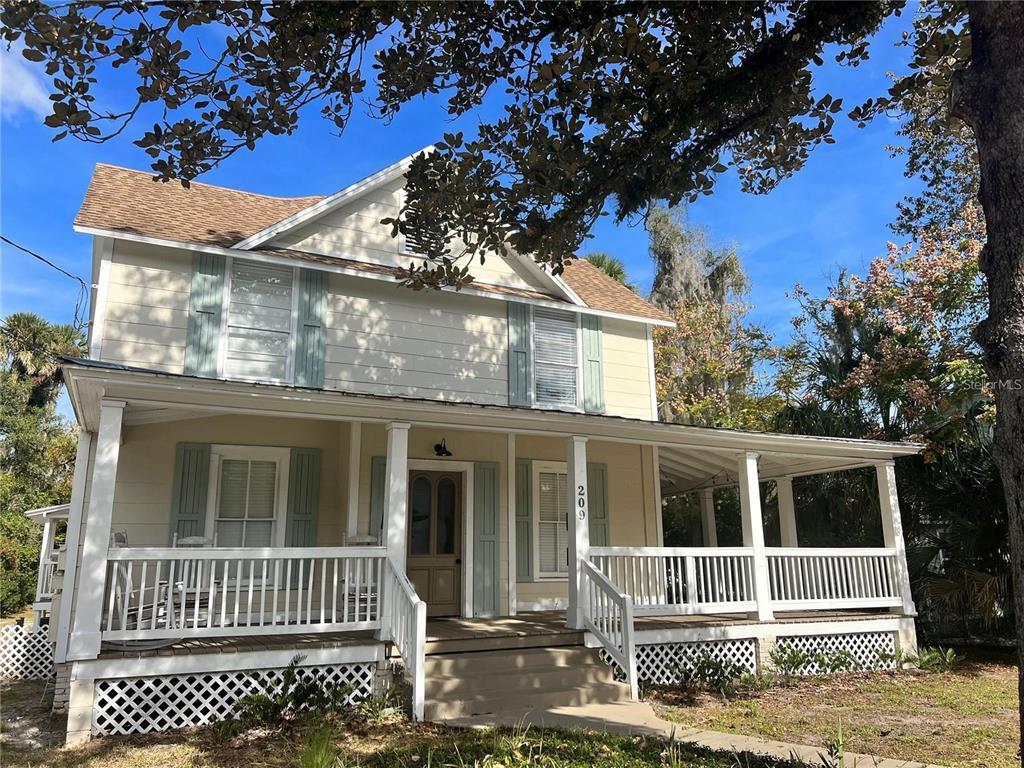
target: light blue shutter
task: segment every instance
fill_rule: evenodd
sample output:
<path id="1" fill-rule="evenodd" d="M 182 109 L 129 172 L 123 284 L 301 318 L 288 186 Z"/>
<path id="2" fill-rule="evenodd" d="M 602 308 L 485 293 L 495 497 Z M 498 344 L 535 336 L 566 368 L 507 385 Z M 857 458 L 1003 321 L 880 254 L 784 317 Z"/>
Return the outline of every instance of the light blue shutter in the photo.
<path id="1" fill-rule="evenodd" d="M 177 443 L 172 490 L 171 520 L 169 538 L 172 544 L 176 535 L 178 539 L 192 536 L 204 536 L 205 532 L 211 451 L 210 444 L 186 443 Z"/>
<path id="2" fill-rule="evenodd" d="M 326 294 L 327 274 L 318 270 L 302 269 L 300 273 L 299 288 L 299 310 L 296 345 L 295 385 L 322 389 L 324 382 Z"/>
<path id="3" fill-rule="evenodd" d="M 583 374 L 584 390 L 584 403 L 585 411 L 589 413 L 603 413 L 605 406 L 604 399 L 602 337 L 602 322 L 600 317 L 589 315 L 583 315 L 581 319 L 582 327 Z"/>
<path id="4" fill-rule="evenodd" d="M 301 448 L 292 448 L 291 453 L 288 486 L 288 502 L 286 536 L 286 546 L 314 546 L 316 542 L 317 513 L 319 506 L 321 453 L 319 449 Z"/>
<path id="5" fill-rule="evenodd" d="M 378 537 L 379 542 L 384 543 L 380 538 L 383 526 L 387 471 L 387 458 L 380 456 L 371 457 L 370 509 L 369 524 L 369 535 Z"/>
<path id="6" fill-rule="evenodd" d="M 516 460 L 515 475 L 516 489 L 515 530 L 514 534 L 516 538 L 516 575 L 517 581 L 532 581 L 533 577 L 532 552 L 532 526 L 531 513 L 532 499 L 531 476 L 531 464 L 529 460 Z"/>
<path id="7" fill-rule="evenodd" d="M 216 377 L 220 339 L 225 271 L 225 259 L 218 255 L 197 252 L 193 257 L 193 268 L 190 292 L 184 370 L 189 375 Z"/>
<path id="8" fill-rule="evenodd" d="M 589 463 L 587 467 L 588 496 L 590 517 L 589 530 L 590 544 L 594 546 L 609 546 L 609 527 L 607 493 L 607 468 L 605 464 Z"/>
<path id="9" fill-rule="evenodd" d="M 509 302 L 508 306 L 508 376 L 509 404 L 516 406 L 528 406 L 532 404 L 532 393 L 533 371 L 530 326 L 530 307 L 524 304 Z"/>
<path id="10" fill-rule="evenodd" d="M 499 561 L 498 550 L 499 528 L 499 465 L 492 462 L 478 462 L 474 464 L 473 546 L 473 616 L 493 616 L 499 612 Z"/>

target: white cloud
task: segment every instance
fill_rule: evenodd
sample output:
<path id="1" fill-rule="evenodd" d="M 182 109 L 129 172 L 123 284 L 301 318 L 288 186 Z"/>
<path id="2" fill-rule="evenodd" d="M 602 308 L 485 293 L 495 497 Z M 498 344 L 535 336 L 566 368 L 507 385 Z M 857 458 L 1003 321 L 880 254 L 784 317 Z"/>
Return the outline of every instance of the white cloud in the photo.
<path id="1" fill-rule="evenodd" d="M 51 105 L 42 77 L 21 54 L 22 45 L 16 44 L 9 49 L 0 46 L 0 112 L 4 118 L 13 118 L 23 111 L 42 118 L 51 112 Z"/>

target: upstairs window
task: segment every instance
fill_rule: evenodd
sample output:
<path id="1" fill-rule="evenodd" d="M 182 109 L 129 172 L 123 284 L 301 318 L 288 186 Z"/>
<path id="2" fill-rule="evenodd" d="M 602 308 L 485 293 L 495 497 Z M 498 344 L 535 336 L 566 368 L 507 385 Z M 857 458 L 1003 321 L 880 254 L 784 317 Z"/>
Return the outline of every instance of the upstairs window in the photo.
<path id="1" fill-rule="evenodd" d="M 579 407 L 579 383 L 580 375 L 579 360 L 578 315 L 535 308 L 533 313 L 534 395 L 536 404 L 544 406 Z"/>
<path id="2" fill-rule="evenodd" d="M 294 330 L 296 269 L 234 259 L 230 268 L 226 295 L 224 359 L 223 372 L 227 378 L 251 379 L 270 382 L 290 381 L 295 335 Z"/>

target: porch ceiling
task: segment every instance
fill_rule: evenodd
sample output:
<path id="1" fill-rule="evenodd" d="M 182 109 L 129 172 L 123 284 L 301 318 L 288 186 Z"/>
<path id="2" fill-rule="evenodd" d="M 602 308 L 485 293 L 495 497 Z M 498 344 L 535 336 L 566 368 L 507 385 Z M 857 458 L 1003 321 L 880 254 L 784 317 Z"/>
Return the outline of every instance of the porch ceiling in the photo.
<path id="1" fill-rule="evenodd" d="M 703 488 L 735 485 L 738 481 L 738 461 L 743 452 L 718 450 L 701 447 L 661 446 L 659 450 L 662 496 L 668 496 Z M 838 457 L 823 456 L 810 450 L 805 454 L 772 451 L 766 446 L 755 450 L 759 453 L 759 478 L 763 480 L 844 470 L 871 465 L 877 462 L 878 458 Z"/>
<path id="2" fill-rule="evenodd" d="M 91 431 L 97 430 L 102 399 L 126 401 L 124 424 L 155 423 L 230 414 L 373 423 L 401 421 L 417 426 L 440 426 L 444 428 L 564 437 L 581 434 L 596 440 L 658 446 L 662 470 L 662 492 L 677 493 L 703 487 L 736 484 L 738 459 L 747 451 L 759 453 L 761 478 L 817 473 L 862 466 L 917 453 L 923 447 L 915 444 L 748 432 L 670 424 L 608 416 L 353 393 L 211 379 L 139 369 L 91 361 L 64 360 L 64 370 L 71 399 L 80 426 Z"/>

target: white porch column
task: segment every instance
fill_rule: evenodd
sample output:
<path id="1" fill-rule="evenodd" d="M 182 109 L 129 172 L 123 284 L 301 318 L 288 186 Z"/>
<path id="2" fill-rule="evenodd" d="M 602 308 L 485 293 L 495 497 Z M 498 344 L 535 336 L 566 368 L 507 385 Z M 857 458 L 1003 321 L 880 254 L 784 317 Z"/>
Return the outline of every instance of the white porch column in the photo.
<path id="1" fill-rule="evenodd" d="M 567 474 L 569 547 L 568 559 L 569 563 L 567 627 L 575 629 L 582 629 L 584 608 L 581 593 L 582 578 L 581 562 L 589 557 L 589 504 L 587 474 L 587 438 L 582 436 L 572 436 L 567 441 Z"/>
<path id="2" fill-rule="evenodd" d="M 699 491 L 700 507 L 703 545 L 707 547 L 718 547 L 714 500 L 714 488 L 704 488 Z"/>
<path id="3" fill-rule="evenodd" d="M 516 433 L 508 433 L 507 438 L 507 532 L 507 556 L 508 566 L 507 575 L 508 585 L 507 589 L 508 615 L 514 617 L 517 613 L 517 578 L 518 574 L 517 563 L 517 523 L 516 516 L 517 512 L 516 440 Z"/>
<path id="4" fill-rule="evenodd" d="M 352 538 L 358 535 L 358 518 L 361 442 L 361 422 L 349 422 L 348 464 L 347 493 L 347 539 L 346 543 L 350 542 Z"/>
<path id="5" fill-rule="evenodd" d="M 50 567 L 50 555 L 53 550 L 53 542 L 55 522 L 48 518 L 44 520 L 37 569 L 37 583 L 35 597 L 35 602 L 39 601 L 42 596 L 46 572 Z M 40 622 L 40 612 L 33 607 L 33 627 L 38 629 Z"/>
<path id="6" fill-rule="evenodd" d="M 74 585 L 76 580 L 80 540 L 82 531 L 85 496 L 88 483 L 90 456 L 94 440 L 93 433 L 83 430 L 79 432 L 71 496 L 64 548 L 64 571 L 61 582 L 61 593 L 56 618 L 51 613 L 51 622 L 56 621 L 56 633 L 55 663 L 62 663 L 66 661 L 70 635 Z"/>
<path id="7" fill-rule="evenodd" d="M 67 656 L 68 660 L 88 659 L 97 657 L 100 651 L 103 598 L 107 568 L 106 560 L 112 525 L 112 514 L 121 436 L 122 419 L 125 402 L 104 399 L 101 403 L 94 464 L 86 525 L 80 565 L 80 572 L 73 628 Z M 74 585 L 66 585 L 69 590 Z M 72 597 L 66 593 L 65 598 Z"/>
<path id="8" fill-rule="evenodd" d="M 753 567 L 754 593 L 757 604 L 758 621 L 773 621 L 767 555 L 765 546 L 757 464 L 759 456 L 753 452 L 746 452 L 740 457 L 738 465 L 739 488 L 744 546 L 753 549 Z"/>
<path id="9" fill-rule="evenodd" d="M 408 440 L 410 424 L 402 422 L 392 422 L 387 425 L 387 483 L 385 497 L 384 524 L 385 528 L 384 540 L 389 558 L 393 561 L 400 572 L 405 573 L 407 547 L 408 463 Z"/>
<path id="10" fill-rule="evenodd" d="M 793 478 L 789 476 L 777 478 L 776 483 L 780 529 L 780 542 L 782 547 L 798 547 L 798 537 L 797 533 L 793 489 Z"/>
<path id="11" fill-rule="evenodd" d="M 905 546 L 896 484 L 895 465 L 892 460 L 875 465 L 880 504 L 884 546 L 895 550 L 896 562 L 896 575 L 902 600 L 902 606 L 899 610 L 903 615 L 916 616 L 916 608 L 913 600 L 906 558 Z"/>

